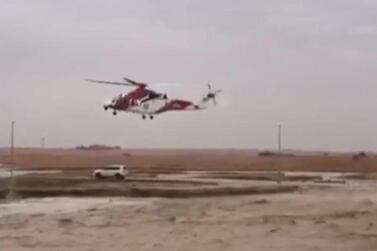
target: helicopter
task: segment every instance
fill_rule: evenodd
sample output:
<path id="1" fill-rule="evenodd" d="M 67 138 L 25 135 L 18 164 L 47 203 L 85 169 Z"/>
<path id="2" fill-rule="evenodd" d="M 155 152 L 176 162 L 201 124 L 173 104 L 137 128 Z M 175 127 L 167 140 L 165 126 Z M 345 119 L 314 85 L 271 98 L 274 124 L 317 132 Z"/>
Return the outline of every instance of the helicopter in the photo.
<path id="1" fill-rule="evenodd" d="M 133 90 L 125 94 L 120 94 L 113 98 L 111 102 L 104 104 L 105 111 L 111 109 L 115 116 L 120 111 L 137 114 L 141 115 L 142 119 L 150 118 L 154 120 L 154 116 L 171 111 L 196 111 L 206 109 L 208 108 L 208 104 L 211 100 L 215 106 L 217 103 L 216 99 L 218 94 L 222 92 L 222 90 L 213 90 L 211 85 L 207 83 L 208 92 L 204 95 L 199 103 L 196 103 L 190 100 L 180 99 L 169 99 L 166 93 L 160 93 L 150 89 L 148 83 L 138 82 L 127 77 L 123 78 L 124 82 L 105 81 L 92 79 L 86 79 L 86 81 L 102 84 L 134 87 Z"/>

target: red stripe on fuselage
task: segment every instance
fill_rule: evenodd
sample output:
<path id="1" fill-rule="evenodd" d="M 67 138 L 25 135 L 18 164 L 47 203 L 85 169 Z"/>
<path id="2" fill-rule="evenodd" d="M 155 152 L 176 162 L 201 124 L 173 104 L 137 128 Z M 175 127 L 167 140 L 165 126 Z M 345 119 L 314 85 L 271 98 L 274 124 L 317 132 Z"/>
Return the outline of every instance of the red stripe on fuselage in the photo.
<path id="1" fill-rule="evenodd" d="M 193 105 L 193 103 L 189 101 L 184 100 L 180 100 L 176 99 L 177 100 L 172 100 L 169 102 L 162 108 L 158 111 L 155 113 L 161 113 L 165 112 L 170 111 L 184 110 L 188 108 L 188 107 Z"/>

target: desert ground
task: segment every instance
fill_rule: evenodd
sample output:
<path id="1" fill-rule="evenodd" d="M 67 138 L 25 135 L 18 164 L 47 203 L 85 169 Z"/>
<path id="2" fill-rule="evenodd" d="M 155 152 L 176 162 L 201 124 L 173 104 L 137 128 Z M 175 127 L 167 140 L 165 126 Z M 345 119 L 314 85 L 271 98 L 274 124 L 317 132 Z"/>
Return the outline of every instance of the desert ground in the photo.
<path id="1" fill-rule="evenodd" d="M 93 168 L 107 164 L 122 163 L 137 169 L 142 169 L 195 170 L 260 170 L 264 171 L 268 170 L 275 171 L 287 170 L 292 171 L 352 171 L 372 172 L 377 171 L 377 155 L 372 154 L 367 158 L 362 158 L 355 162 L 352 158 L 353 153 L 312 152 L 296 151 L 293 153 L 297 156 L 292 158 L 284 157 L 261 158 L 257 156 L 259 151 L 255 150 L 229 149 L 179 149 L 181 150 L 169 149 L 164 150 L 158 149 L 130 149 L 99 151 L 92 151 L 68 149 L 53 149 L 21 148 L 15 150 L 15 161 L 19 167 L 24 168 L 50 169 L 87 168 Z M 6 163 L 10 161 L 9 149 L 4 148 L 0 148 L 0 163 Z"/>
<path id="2" fill-rule="evenodd" d="M 29 250 L 180 250 L 268 250 L 301 251 L 324 250 L 377 250 L 377 161 L 372 155 L 355 161 L 350 154 L 299 153 L 295 158 L 279 157 L 260 158 L 253 150 L 150 150 L 84 151 L 53 149 L 17 149 L 15 158 L 18 171 L 12 181 L 4 174 L 0 181 L 0 250 L 14 251 Z M 124 181 L 107 180 L 97 181 L 91 177 L 92 170 L 103 164 L 126 163 L 132 172 Z M 10 154 L 4 148 L 0 153 L 0 163 L 7 163 Z M 5 164 L 2 172 L 6 174 Z"/>

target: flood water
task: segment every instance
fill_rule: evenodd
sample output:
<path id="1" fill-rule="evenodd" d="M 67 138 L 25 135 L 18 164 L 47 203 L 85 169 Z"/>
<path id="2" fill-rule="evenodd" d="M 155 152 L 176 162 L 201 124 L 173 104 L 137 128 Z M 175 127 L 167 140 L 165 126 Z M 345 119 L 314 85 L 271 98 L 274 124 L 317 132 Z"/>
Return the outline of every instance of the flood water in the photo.
<path id="1" fill-rule="evenodd" d="M 18 176 L 30 174 L 54 174 L 62 172 L 58 170 L 50 170 L 46 171 L 36 170 L 27 171 L 23 170 L 14 170 L 13 173 L 14 176 Z M 5 178 L 10 177 L 11 174 L 9 169 L 0 169 L 0 178 Z"/>

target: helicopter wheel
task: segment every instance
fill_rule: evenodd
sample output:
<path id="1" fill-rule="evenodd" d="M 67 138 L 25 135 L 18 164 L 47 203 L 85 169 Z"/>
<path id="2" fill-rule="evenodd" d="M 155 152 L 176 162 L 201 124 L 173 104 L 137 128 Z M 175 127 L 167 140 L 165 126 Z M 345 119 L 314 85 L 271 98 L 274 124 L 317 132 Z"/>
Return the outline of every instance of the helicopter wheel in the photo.
<path id="1" fill-rule="evenodd" d="M 146 116 L 144 115 L 142 115 L 142 119 L 145 120 L 146 118 Z"/>
<path id="2" fill-rule="evenodd" d="M 114 116 L 118 114 L 117 113 L 114 109 L 113 114 Z"/>
<path id="3" fill-rule="evenodd" d="M 108 110 L 108 106 L 104 106 L 104 110 L 107 111 Z"/>
<path id="4" fill-rule="evenodd" d="M 152 120 L 155 118 L 153 117 L 155 116 L 151 115 L 148 117 Z"/>

